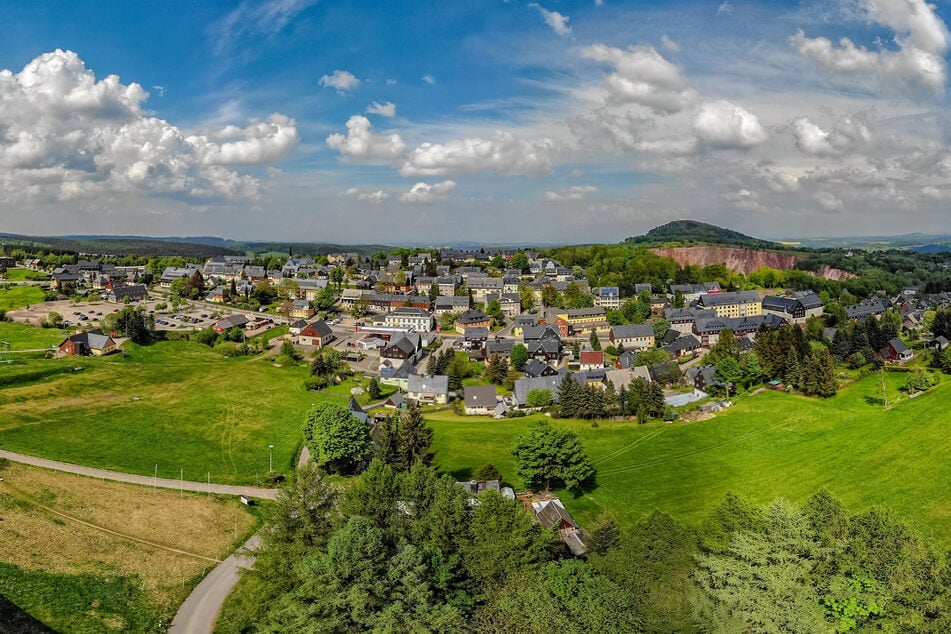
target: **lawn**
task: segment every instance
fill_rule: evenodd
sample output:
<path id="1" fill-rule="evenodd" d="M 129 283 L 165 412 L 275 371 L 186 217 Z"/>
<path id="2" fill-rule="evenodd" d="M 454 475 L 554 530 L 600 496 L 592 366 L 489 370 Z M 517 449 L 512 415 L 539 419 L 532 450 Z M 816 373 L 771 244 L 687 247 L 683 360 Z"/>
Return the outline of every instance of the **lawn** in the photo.
<path id="1" fill-rule="evenodd" d="M 37 286 L 11 286 L 6 288 L 0 287 L 0 310 L 9 310 L 43 302 L 46 294 L 44 290 Z"/>
<path id="2" fill-rule="evenodd" d="M 0 593 L 58 632 L 128 631 L 133 632 L 160 631 L 159 622 L 167 624 L 200 576 L 228 554 L 258 526 L 258 519 L 234 498 L 223 499 L 112 482 L 105 482 L 10 463 L 2 469 L 0 488 Z"/>
<path id="3" fill-rule="evenodd" d="M 951 479 L 951 446 L 947 443 L 951 422 L 947 414 L 951 398 L 951 380 L 915 399 L 905 398 L 886 411 L 882 405 L 879 379 L 873 375 L 847 387 L 831 399 L 819 400 L 770 391 L 740 398 L 735 406 L 711 420 L 693 423 L 649 424 L 603 421 L 596 427 L 584 421 L 556 421 L 552 424 L 577 432 L 598 472 L 596 488 L 577 497 L 563 492 L 564 502 L 583 524 L 590 525 L 602 511 L 611 511 L 627 526 L 657 508 L 687 522 L 701 521 L 729 490 L 760 504 L 780 496 L 799 503 L 824 486 L 855 512 L 880 503 L 896 511 L 927 536 L 951 546 L 951 500 L 945 484 Z M 506 479 L 520 488 L 510 451 L 518 435 L 527 427 L 529 418 L 500 421 L 463 417 L 441 412 L 428 417 L 435 432 L 435 460 L 441 469 L 463 479 L 482 464 L 494 463 Z M 894 402 L 905 376 L 892 374 L 889 400 Z"/>
<path id="4" fill-rule="evenodd" d="M 205 481 L 210 473 L 211 481 L 236 484 L 254 483 L 266 476 L 269 464 L 269 445 L 273 444 L 273 464 L 276 471 L 288 471 L 302 440 L 303 416 L 312 403 L 328 397 L 305 390 L 306 367 L 277 367 L 262 357 L 226 359 L 203 345 L 185 342 L 163 342 L 148 347 L 128 346 L 129 356 L 56 360 L 38 360 L 1 371 L 21 373 L 24 379 L 0 388 L 0 448 L 103 468 L 152 475 L 157 465 L 159 477 L 178 478 L 183 468 L 185 479 Z M 45 377 L 37 376 L 45 371 L 81 365 L 84 370 Z"/>
<path id="5" fill-rule="evenodd" d="M 3 278 L 9 281 L 42 280 L 49 280 L 49 275 L 42 272 L 18 268 L 16 269 L 8 269 L 3 276 Z"/>
<path id="6" fill-rule="evenodd" d="M 47 329 L 15 322 L 0 322 L 0 341 L 5 341 L 10 343 L 12 351 L 43 349 L 58 345 L 70 334 L 63 330 L 53 328 Z"/>

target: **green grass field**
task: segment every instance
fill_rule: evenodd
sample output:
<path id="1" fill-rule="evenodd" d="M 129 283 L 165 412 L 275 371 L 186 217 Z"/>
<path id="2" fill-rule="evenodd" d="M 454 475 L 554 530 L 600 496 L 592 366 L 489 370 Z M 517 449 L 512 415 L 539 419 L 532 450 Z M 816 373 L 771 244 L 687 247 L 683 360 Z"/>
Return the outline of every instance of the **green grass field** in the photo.
<path id="1" fill-rule="evenodd" d="M 602 511 L 612 511 L 622 524 L 630 525 L 657 508 L 687 522 L 701 521 L 730 490 L 761 504 L 781 495 L 799 504 L 821 487 L 826 487 L 854 512 L 880 503 L 896 511 L 927 536 L 951 546 L 951 500 L 946 484 L 951 478 L 951 445 L 946 441 L 951 428 L 948 406 L 951 402 L 951 382 L 946 381 L 929 393 L 884 409 L 877 377 L 872 376 L 843 389 L 838 396 L 822 401 L 772 391 L 741 398 L 734 407 L 710 420 L 692 423 L 649 424 L 603 421 L 594 429 L 588 421 L 554 421 L 554 425 L 577 432 L 598 472 L 596 488 L 577 497 L 562 493 L 566 506 L 584 524 L 591 524 Z M 435 432 L 435 459 L 441 469 L 463 479 L 486 462 L 495 464 L 507 480 L 520 487 L 510 450 L 531 419 L 495 420 L 461 417 L 441 412 L 428 417 Z M 890 400 L 896 399 L 905 377 L 892 374 Z"/>
<path id="2" fill-rule="evenodd" d="M 8 269 L 4 275 L 4 279 L 11 281 L 38 280 L 45 280 L 49 279 L 49 275 L 42 272 L 19 268 L 15 269 Z"/>
<path id="3" fill-rule="evenodd" d="M 45 298 L 45 293 L 43 289 L 37 286 L 12 286 L 8 288 L 0 288 L 0 310 L 9 310 L 43 302 Z"/>
<path id="4" fill-rule="evenodd" d="M 13 322 L 0 322 L 0 341 L 5 341 L 11 343 L 11 351 L 41 349 L 58 345 L 68 336 L 68 332 L 60 329 L 45 329 L 25 324 Z"/>
<path id="5" fill-rule="evenodd" d="M 158 463 L 160 476 L 178 478 L 182 467 L 186 479 L 204 481 L 210 471 L 212 481 L 227 483 L 253 483 L 268 471 L 268 444 L 273 444 L 274 470 L 287 472 L 300 445 L 305 411 L 320 398 L 346 402 L 344 398 L 307 392 L 302 385 L 308 369 L 304 367 L 276 368 L 262 357 L 227 359 L 199 344 L 166 342 L 147 347 L 129 347 L 129 356 L 35 361 L 6 370 L 23 373 L 31 380 L 0 388 L 0 447 L 34 455 L 134 473 L 151 474 Z M 79 364 L 84 370 L 34 380 L 30 374 L 45 369 Z"/>

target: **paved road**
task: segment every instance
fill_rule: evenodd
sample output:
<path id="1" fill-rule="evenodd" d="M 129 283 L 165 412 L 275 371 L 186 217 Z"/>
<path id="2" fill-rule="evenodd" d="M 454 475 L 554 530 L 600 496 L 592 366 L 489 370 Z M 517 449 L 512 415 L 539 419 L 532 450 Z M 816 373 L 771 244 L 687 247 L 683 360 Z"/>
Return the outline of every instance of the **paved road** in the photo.
<path id="1" fill-rule="evenodd" d="M 17 453 L 0 449 L 0 457 L 14 462 L 41 467 L 53 470 L 77 474 L 107 480 L 123 482 L 176 490 L 180 489 L 192 492 L 224 494 L 229 495 L 243 495 L 249 497 L 272 500 L 276 499 L 277 490 L 257 487 L 214 484 L 178 480 L 152 477 L 105 470 L 45 459 Z"/>
<path id="2" fill-rule="evenodd" d="M 177 634 L 212 634 L 218 615 L 225 600 L 240 579 L 241 569 L 251 568 L 256 559 L 252 553 L 259 545 L 259 538 L 255 534 L 236 553 L 230 556 L 212 570 L 196 587 L 180 607 L 167 632 Z"/>

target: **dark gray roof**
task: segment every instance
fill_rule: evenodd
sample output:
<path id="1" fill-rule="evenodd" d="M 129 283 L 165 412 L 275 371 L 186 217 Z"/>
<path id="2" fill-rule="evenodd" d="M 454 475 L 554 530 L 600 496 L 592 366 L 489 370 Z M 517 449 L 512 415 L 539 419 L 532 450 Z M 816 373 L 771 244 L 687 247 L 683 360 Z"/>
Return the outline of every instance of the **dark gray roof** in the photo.
<path id="1" fill-rule="evenodd" d="M 616 325 L 611 328 L 611 336 L 615 339 L 642 338 L 654 337 L 654 332 L 653 327 L 649 324 L 643 323 L 641 324 L 632 324 Z"/>
<path id="2" fill-rule="evenodd" d="M 464 389 L 464 397 L 465 407 L 487 407 L 494 408 L 497 402 L 495 385 L 477 385 L 475 386 L 466 386 Z"/>
<path id="3" fill-rule="evenodd" d="M 444 375 L 434 375 L 436 376 L 411 374 L 408 378 L 407 392 L 443 394 L 448 394 L 449 390 L 449 377 Z"/>
<path id="4" fill-rule="evenodd" d="M 512 349 L 516 342 L 510 339 L 502 339 L 498 340 L 489 340 L 486 342 L 485 349 L 486 356 L 490 358 L 493 354 L 497 354 L 500 357 L 506 358 L 510 356 Z M 467 329 L 467 334 L 470 329 Z"/>
<path id="5" fill-rule="evenodd" d="M 519 405 L 524 406 L 529 392 L 536 389 L 546 389 L 550 391 L 554 402 L 558 402 L 558 390 L 563 378 L 561 374 L 552 376 L 521 378 L 516 380 L 514 386 L 514 392 L 515 400 Z"/>
<path id="6" fill-rule="evenodd" d="M 557 330 L 550 325 L 544 324 L 546 325 L 525 325 L 523 328 L 523 340 L 527 342 L 534 340 L 541 340 L 545 339 L 560 340 L 560 336 Z"/>
<path id="7" fill-rule="evenodd" d="M 332 330 L 328 324 L 323 320 L 317 320 L 319 321 L 312 322 L 308 324 L 309 328 L 313 330 L 316 334 L 322 338 L 332 334 Z"/>
<path id="8" fill-rule="evenodd" d="M 672 354 L 675 354 L 682 351 L 699 349 L 701 346 L 701 342 L 692 335 L 685 335 L 677 338 L 675 341 L 664 347 L 664 350 Z"/>
<path id="9" fill-rule="evenodd" d="M 464 339 L 487 339 L 489 335 L 489 329 L 485 327 L 466 327 L 464 333 Z"/>
<path id="10" fill-rule="evenodd" d="M 758 292 L 754 291 L 737 291 L 739 292 L 715 293 L 702 294 L 699 300 L 699 304 L 705 307 L 721 306 L 742 303 L 759 303 L 761 300 Z"/>
<path id="11" fill-rule="evenodd" d="M 476 309 L 471 309 L 462 313 L 457 319 L 458 322 L 463 324 L 472 323 L 478 323 L 489 319 L 485 313 Z"/>
<path id="12" fill-rule="evenodd" d="M 545 528 L 560 527 L 563 521 L 573 527 L 577 528 L 579 526 L 563 506 L 558 499 L 542 502 L 542 508 L 536 514 L 536 518 L 541 525 Z"/>

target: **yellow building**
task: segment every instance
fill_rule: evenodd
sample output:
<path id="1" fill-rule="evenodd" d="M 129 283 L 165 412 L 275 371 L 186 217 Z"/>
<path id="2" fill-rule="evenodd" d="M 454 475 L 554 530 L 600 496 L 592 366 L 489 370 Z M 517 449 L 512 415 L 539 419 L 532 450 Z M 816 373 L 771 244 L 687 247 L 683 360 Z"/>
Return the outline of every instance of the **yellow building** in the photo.
<path id="1" fill-rule="evenodd" d="M 762 299 L 757 291 L 741 291 L 739 292 L 711 293 L 701 295 L 698 301 L 698 305 L 705 309 L 711 309 L 716 311 L 718 317 L 744 317 L 762 315 Z"/>

